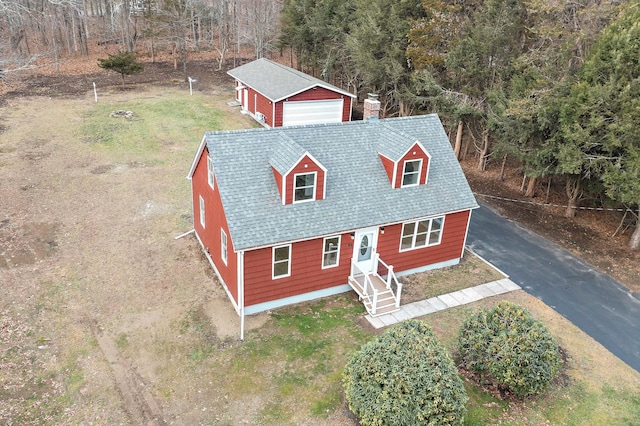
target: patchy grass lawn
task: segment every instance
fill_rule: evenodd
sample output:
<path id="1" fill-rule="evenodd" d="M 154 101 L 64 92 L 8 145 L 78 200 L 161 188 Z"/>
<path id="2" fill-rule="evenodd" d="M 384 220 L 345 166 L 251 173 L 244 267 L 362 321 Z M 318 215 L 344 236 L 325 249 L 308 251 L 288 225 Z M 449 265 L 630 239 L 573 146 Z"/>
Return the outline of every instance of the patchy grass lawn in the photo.
<path id="1" fill-rule="evenodd" d="M 405 304 L 438 296 L 444 294 L 505 278 L 503 274 L 470 251 L 466 249 L 464 255 L 458 265 L 443 268 L 425 272 L 420 274 L 416 274 L 405 276 L 400 279 L 403 283 L 402 294 L 402 304 Z"/>

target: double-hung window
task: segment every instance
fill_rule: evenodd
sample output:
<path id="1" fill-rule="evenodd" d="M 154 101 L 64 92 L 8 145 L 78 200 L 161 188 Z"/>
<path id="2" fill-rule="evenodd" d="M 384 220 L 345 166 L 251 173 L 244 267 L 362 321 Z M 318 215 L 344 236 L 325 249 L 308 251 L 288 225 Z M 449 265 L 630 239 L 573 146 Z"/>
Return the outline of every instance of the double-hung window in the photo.
<path id="1" fill-rule="evenodd" d="M 211 157 L 209 156 L 208 155 L 207 165 L 208 179 L 208 183 L 211 188 L 214 189 L 214 183 L 215 179 L 213 162 Z"/>
<path id="2" fill-rule="evenodd" d="M 333 237 L 324 238 L 323 254 L 323 258 L 322 269 L 334 267 L 338 266 L 339 260 L 340 236 Z"/>
<path id="3" fill-rule="evenodd" d="M 199 209 L 200 223 L 203 228 L 205 227 L 205 204 L 204 200 L 202 196 L 199 196 Z"/>
<path id="4" fill-rule="evenodd" d="M 294 197 L 293 201 L 294 203 L 307 201 L 311 201 L 315 199 L 316 182 L 316 178 L 317 174 L 316 172 L 309 173 L 299 174 L 294 175 Z"/>
<path id="5" fill-rule="evenodd" d="M 420 177 L 421 173 L 422 163 L 422 159 L 414 160 L 405 161 L 404 163 L 401 187 L 415 186 L 419 184 Z"/>
<path id="6" fill-rule="evenodd" d="M 272 279 L 286 277 L 290 276 L 291 272 L 291 264 L 290 260 L 291 252 L 291 244 L 281 246 L 273 247 L 272 252 Z"/>
<path id="7" fill-rule="evenodd" d="M 227 255 L 227 236 L 223 229 L 221 229 L 221 257 L 225 265 L 227 265 L 228 258 Z"/>
<path id="8" fill-rule="evenodd" d="M 403 226 L 401 238 L 400 251 L 408 250 L 440 244 L 441 240 L 443 225 L 444 221 L 444 217 L 435 218 L 413 222 L 404 223 Z"/>

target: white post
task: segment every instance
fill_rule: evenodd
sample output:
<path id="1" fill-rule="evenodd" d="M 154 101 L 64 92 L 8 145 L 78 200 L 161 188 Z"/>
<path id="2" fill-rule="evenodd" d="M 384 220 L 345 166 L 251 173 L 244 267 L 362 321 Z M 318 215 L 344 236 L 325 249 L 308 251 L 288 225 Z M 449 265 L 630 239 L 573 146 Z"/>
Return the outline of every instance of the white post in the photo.
<path id="1" fill-rule="evenodd" d="M 199 81 L 197 80 L 199 79 L 195 78 L 188 77 L 190 92 L 191 97 L 192 95 L 192 83 Z"/>
<path id="2" fill-rule="evenodd" d="M 373 297 L 372 310 L 372 314 L 376 315 L 377 306 L 378 292 L 374 287 L 373 292 Z"/>
<path id="3" fill-rule="evenodd" d="M 240 340 L 244 342 L 245 322 L 244 283 L 244 252 L 240 250 L 237 254 L 238 280 L 239 285 L 238 292 L 238 298 L 240 314 Z"/>
<path id="4" fill-rule="evenodd" d="M 402 289 L 402 282 L 401 284 L 398 280 L 397 285 L 398 292 L 397 290 L 396 308 L 400 306 L 400 301 Z"/>
<path id="5" fill-rule="evenodd" d="M 386 282 L 387 288 L 389 288 L 391 287 L 391 281 L 393 274 L 393 267 L 392 265 L 388 265 L 387 268 L 388 269 L 387 274 L 387 284 Z"/>
<path id="6" fill-rule="evenodd" d="M 93 86 L 95 102 L 96 104 L 98 101 L 98 97 L 96 88 L 96 84 L 97 83 L 93 82 Z"/>

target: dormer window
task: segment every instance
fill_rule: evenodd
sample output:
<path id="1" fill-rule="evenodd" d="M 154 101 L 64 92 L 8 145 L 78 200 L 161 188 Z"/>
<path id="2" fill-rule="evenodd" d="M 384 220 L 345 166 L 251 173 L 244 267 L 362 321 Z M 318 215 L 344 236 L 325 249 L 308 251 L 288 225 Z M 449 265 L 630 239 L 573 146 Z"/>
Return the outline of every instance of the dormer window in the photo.
<path id="1" fill-rule="evenodd" d="M 401 187 L 415 186 L 419 184 L 421 174 L 422 164 L 422 159 L 415 160 L 405 161 L 403 171 L 402 182 Z"/>
<path id="2" fill-rule="evenodd" d="M 381 139 L 378 143 L 378 152 L 379 156 L 392 188 L 401 188 L 410 187 L 427 184 L 429 167 L 431 156 L 419 141 L 401 133 L 399 135 L 383 126 L 381 134 Z"/>
<path id="3" fill-rule="evenodd" d="M 279 136 L 280 141 L 269 160 L 282 203 L 286 205 L 325 199 L 325 193 L 327 174 L 327 169 L 308 152 L 282 132 Z"/>
<path id="4" fill-rule="evenodd" d="M 317 172 L 312 173 L 296 174 L 294 177 L 294 198 L 293 202 L 296 203 L 308 201 L 313 201 L 315 198 L 315 194 L 316 180 Z"/>

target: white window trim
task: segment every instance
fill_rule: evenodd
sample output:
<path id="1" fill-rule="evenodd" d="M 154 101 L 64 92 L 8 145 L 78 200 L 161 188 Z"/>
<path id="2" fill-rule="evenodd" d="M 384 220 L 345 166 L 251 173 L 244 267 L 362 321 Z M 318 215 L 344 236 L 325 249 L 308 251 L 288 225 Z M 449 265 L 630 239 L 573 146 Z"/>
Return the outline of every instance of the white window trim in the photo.
<path id="1" fill-rule="evenodd" d="M 293 185 L 292 202 L 293 204 L 300 203 L 315 201 L 316 200 L 318 179 L 318 171 L 313 171 L 311 172 L 307 172 L 294 174 L 293 181 Z M 314 176 L 313 197 L 310 199 L 296 201 L 295 197 L 296 195 L 296 181 L 298 176 L 308 175 L 311 174 Z"/>
<path id="2" fill-rule="evenodd" d="M 284 244 L 286 245 L 274 246 L 272 248 L 272 278 L 273 280 L 277 279 L 284 278 L 291 276 L 291 252 L 292 244 Z M 284 247 L 288 247 L 288 252 L 289 256 L 287 260 L 288 264 L 288 270 L 286 274 L 276 276 L 274 275 L 276 262 L 275 259 L 275 253 L 276 249 L 282 248 Z M 280 263 L 285 261 L 279 261 Z"/>
<path id="3" fill-rule="evenodd" d="M 405 160 L 403 163 L 401 181 L 401 188 L 407 187 L 418 186 L 420 183 L 422 173 L 423 159 L 420 158 L 418 159 Z M 419 162 L 419 166 L 417 174 L 418 175 L 417 182 L 412 184 L 405 185 L 404 183 L 404 179 L 406 172 L 406 166 L 408 162 L 415 162 L 417 161 Z"/>
<path id="4" fill-rule="evenodd" d="M 321 269 L 328 269 L 338 267 L 340 262 L 341 235 L 326 237 L 324 237 L 323 242 L 322 258 L 321 262 L 322 266 Z M 327 254 L 332 252 L 325 251 L 326 245 L 327 240 L 337 238 L 337 250 L 335 250 L 336 256 L 336 263 L 331 265 L 325 265 L 324 259 Z"/>
<path id="5" fill-rule="evenodd" d="M 208 182 L 209 186 L 213 189 L 215 189 L 215 176 L 214 171 L 213 162 L 210 156 L 208 156 L 207 159 L 207 164 Z"/>
<path id="6" fill-rule="evenodd" d="M 399 252 L 405 252 L 439 245 L 442 241 L 442 235 L 444 230 L 445 220 L 446 216 L 433 217 L 435 218 L 424 219 L 408 222 L 403 223 L 400 236 Z M 422 221 L 428 221 L 429 221 L 428 231 L 427 229 L 426 236 L 425 245 L 415 246 L 416 237 L 418 229 L 418 223 Z M 404 227 L 410 224 L 414 224 L 414 230 L 412 236 L 412 242 L 411 247 L 402 249 L 402 242 L 404 235 Z M 433 220 L 442 219 L 441 229 L 438 235 L 438 241 L 434 243 L 429 243 L 429 239 L 432 229 Z"/>
<path id="7" fill-rule="evenodd" d="M 203 228 L 205 228 L 206 221 L 205 220 L 205 206 L 204 199 L 200 194 L 199 196 L 199 209 L 200 223 Z"/>
<path id="8" fill-rule="evenodd" d="M 227 235 L 223 229 L 221 227 L 221 257 L 225 265 L 229 264 L 228 263 L 228 242 Z"/>

